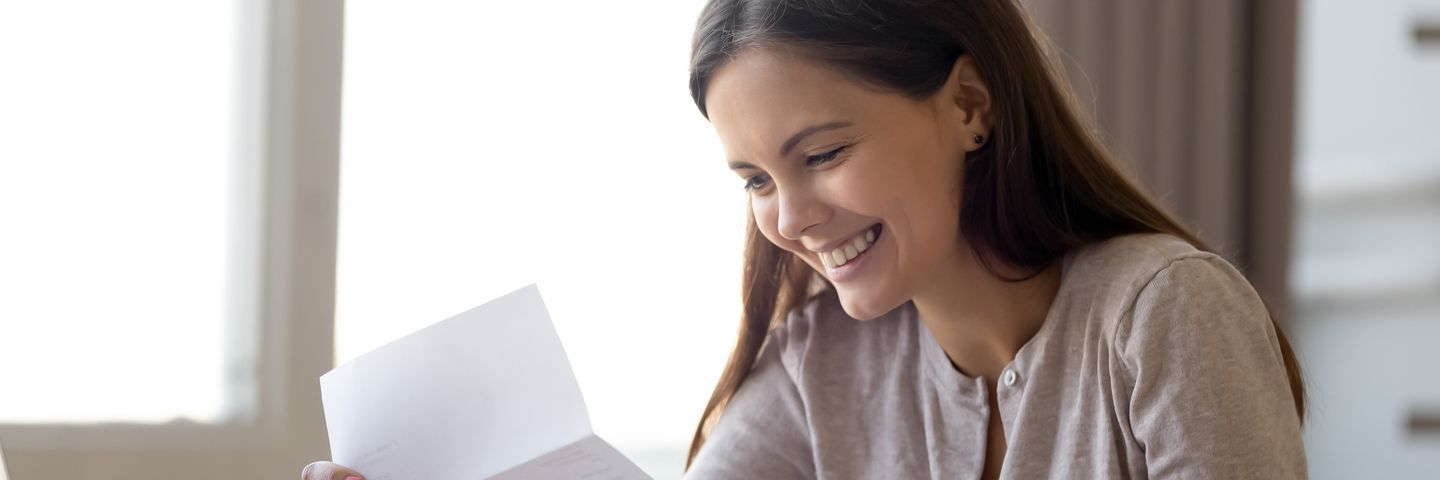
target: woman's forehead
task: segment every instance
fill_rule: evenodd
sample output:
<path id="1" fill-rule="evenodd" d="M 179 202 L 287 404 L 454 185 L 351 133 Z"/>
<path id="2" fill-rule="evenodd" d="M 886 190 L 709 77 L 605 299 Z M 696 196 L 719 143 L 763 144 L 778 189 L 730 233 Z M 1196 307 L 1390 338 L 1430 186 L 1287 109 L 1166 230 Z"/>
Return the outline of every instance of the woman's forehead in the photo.
<path id="1" fill-rule="evenodd" d="M 706 106 L 710 119 L 731 157 L 758 155 L 776 149 L 794 132 L 812 125 L 839 122 L 861 123 L 866 116 L 873 116 L 879 94 L 865 89 L 829 68 L 795 55 L 764 50 L 751 50 L 738 55 L 717 70 L 707 86 Z"/>

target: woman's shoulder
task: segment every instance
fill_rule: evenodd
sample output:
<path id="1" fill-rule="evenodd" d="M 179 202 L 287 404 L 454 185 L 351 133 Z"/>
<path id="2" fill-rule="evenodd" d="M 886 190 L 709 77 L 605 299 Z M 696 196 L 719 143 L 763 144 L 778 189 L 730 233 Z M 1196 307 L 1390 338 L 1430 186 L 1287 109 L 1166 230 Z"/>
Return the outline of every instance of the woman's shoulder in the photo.
<path id="1" fill-rule="evenodd" d="M 1080 247 L 1067 256 L 1062 290 L 1065 297 L 1061 303 L 1067 308 L 1087 312 L 1104 325 L 1101 331 L 1115 335 L 1112 339 L 1123 343 L 1139 312 L 1142 322 L 1150 320 L 1158 306 L 1191 308 L 1194 315 L 1205 315 L 1216 309 L 1238 309 L 1268 317 L 1258 295 L 1238 269 L 1217 254 L 1200 249 L 1178 236 L 1159 233 L 1146 233 L 1119 236 Z"/>
<path id="2" fill-rule="evenodd" d="M 1217 255 L 1200 249 L 1182 238 L 1167 233 L 1140 233 L 1122 235 L 1099 241 L 1077 248 L 1070 261 L 1079 269 L 1110 273 L 1109 277 L 1144 277 L 1148 274 L 1152 274 L 1177 261 L 1191 258 L 1220 259 Z"/>
<path id="3" fill-rule="evenodd" d="M 1118 236 L 1079 247 L 1066 256 L 1064 280 L 1067 295 L 1102 301 L 1113 307 L 1122 307 L 1131 302 L 1163 272 L 1176 268 L 1203 268 L 1234 270 L 1233 266 L 1216 254 L 1200 249 L 1185 240 L 1173 235 L 1161 233 L 1143 233 Z"/>
<path id="4" fill-rule="evenodd" d="M 1074 307 L 1098 314 L 1114 346 L 1122 352 L 1136 353 L 1129 346 L 1137 337 L 1170 335 L 1200 327 L 1214 330 L 1225 329 L 1273 335 L 1270 331 L 1269 313 L 1259 295 L 1240 271 L 1219 255 L 1198 248 L 1181 238 L 1167 234 L 1137 234 L 1116 237 L 1077 249 L 1068 260 L 1067 268 L 1073 268 L 1073 275 L 1066 274 L 1067 301 Z"/>

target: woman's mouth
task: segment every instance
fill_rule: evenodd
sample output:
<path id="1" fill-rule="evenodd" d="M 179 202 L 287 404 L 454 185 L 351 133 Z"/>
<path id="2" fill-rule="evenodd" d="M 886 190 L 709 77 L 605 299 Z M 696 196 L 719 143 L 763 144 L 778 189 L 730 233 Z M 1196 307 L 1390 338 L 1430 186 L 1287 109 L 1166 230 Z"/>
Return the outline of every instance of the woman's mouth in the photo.
<path id="1" fill-rule="evenodd" d="M 827 270 L 832 273 L 832 277 L 858 268 L 859 262 L 865 258 L 866 254 L 880 237 L 883 230 L 882 225 L 877 223 L 863 232 L 854 236 L 839 247 L 829 251 L 816 253 Z"/>

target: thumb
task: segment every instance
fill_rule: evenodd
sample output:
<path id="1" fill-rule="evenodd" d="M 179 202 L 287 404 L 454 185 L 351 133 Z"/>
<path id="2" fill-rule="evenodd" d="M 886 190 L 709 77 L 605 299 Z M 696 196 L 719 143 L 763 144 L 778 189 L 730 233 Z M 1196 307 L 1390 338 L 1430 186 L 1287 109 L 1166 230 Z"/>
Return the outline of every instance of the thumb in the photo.
<path id="1" fill-rule="evenodd" d="M 302 480 L 364 480 L 363 475 L 349 468 L 329 462 L 323 461 L 319 461 L 307 465 L 302 469 L 301 476 Z"/>

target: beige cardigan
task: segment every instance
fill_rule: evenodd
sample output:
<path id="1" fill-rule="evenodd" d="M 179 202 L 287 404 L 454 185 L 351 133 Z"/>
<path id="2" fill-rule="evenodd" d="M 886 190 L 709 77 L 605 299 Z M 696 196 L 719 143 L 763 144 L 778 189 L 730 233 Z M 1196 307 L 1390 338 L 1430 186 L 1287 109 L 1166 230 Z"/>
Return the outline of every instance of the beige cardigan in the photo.
<path id="1" fill-rule="evenodd" d="M 1301 433 L 1275 332 L 1263 304 L 1244 278 L 1226 261 L 1170 235 L 1147 234 L 1120 237 L 1078 249 L 1065 257 L 1061 285 L 1043 325 L 1002 374 L 997 397 L 1007 445 L 1001 479 L 1080 478 L 1305 478 L 1306 464 Z M 753 372 L 731 400 L 685 479 L 977 479 L 984 463 L 988 414 L 986 381 L 957 372 L 909 302 L 873 321 L 856 321 L 845 314 L 832 293 L 818 297 L 794 312 L 769 335 Z"/>

